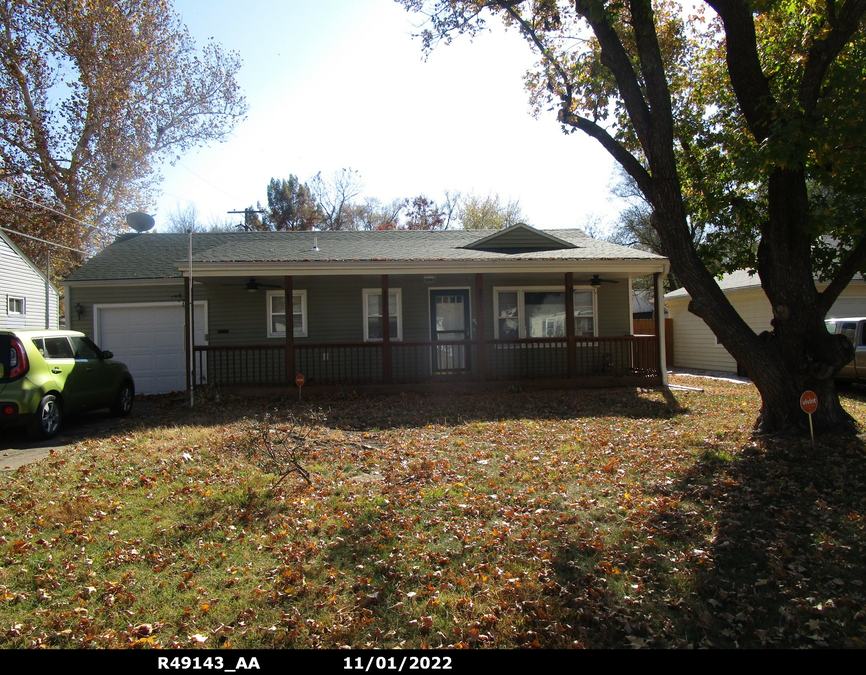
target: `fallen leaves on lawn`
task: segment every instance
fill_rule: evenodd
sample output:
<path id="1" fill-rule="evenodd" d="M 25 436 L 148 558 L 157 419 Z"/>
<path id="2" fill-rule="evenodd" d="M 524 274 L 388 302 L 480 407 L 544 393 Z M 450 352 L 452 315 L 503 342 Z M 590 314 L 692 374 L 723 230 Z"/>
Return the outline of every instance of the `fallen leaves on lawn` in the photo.
<path id="1" fill-rule="evenodd" d="M 302 412 L 295 401 L 208 403 L 192 411 L 172 407 L 170 399 L 158 399 L 155 422 L 84 442 L 8 476 L 0 486 L 0 633 L 9 647 L 246 648 L 291 647 L 824 647 L 861 646 L 866 638 L 864 525 L 866 518 L 866 464 L 861 439 L 823 439 L 815 452 L 803 441 L 755 440 L 749 435 L 759 402 L 752 386 L 710 382 L 702 392 L 678 391 L 675 409 L 660 391 L 634 389 L 360 397 L 352 395 L 320 401 L 328 421 L 310 430 L 305 464 L 313 483 L 279 484 L 247 459 L 244 419 L 263 409 Z M 844 403 L 862 424 L 866 408 L 855 390 Z"/>

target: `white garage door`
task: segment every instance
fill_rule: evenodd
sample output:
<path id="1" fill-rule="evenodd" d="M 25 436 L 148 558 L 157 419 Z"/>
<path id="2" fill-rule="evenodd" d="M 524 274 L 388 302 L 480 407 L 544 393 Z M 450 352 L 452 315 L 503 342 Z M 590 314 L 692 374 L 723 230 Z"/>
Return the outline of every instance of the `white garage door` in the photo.
<path id="1" fill-rule="evenodd" d="M 184 340 L 184 307 L 173 305 L 141 305 L 99 306 L 97 338 L 100 348 L 110 350 L 114 353 L 114 357 L 127 365 L 133 376 L 137 393 L 154 394 L 184 390 L 186 386 Z M 195 310 L 196 344 L 205 344 L 204 338 L 206 331 L 204 306 L 196 303 Z"/>

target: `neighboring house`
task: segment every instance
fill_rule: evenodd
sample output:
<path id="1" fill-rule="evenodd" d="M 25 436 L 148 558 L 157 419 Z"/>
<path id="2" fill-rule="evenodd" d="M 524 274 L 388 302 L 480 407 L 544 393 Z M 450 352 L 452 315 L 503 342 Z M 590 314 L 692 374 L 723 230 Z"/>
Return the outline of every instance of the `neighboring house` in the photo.
<path id="1" fill-rule="evenodd" d="M 0 300 L 3 304 L 0 308 L 0 329 L 57 329 L 59 325 L 59 293 L 57 287 L 47 281 L 45 274 L 31 262 L 6 234 L 0 231 Z"/>
<path id="2" fill-rule="evenodd" d="M 633 292 L 632 304 L 633 302 L 633 315 L 634 319 L 652 319 L 654 315 L 654 310 L 655 306 L 654 299 L 654 292 L 649 289 L 635 289 Z"/>
<path id="3" fill-rule="evenodd" d="M 685 289 L 681 288 L 665 295 L 669 315 L 673 320 L 674 343 L 677 348 L 672 366 L 733 373 L 741 372 L 736 361 L 718 341 L 704 321 L 687 310 L 691 298 Z M 718 283 L 735 309 L 756 333 L 771 330 L 772 311 L 769 301 L 763 291 L 758 274 L 750 275 L 745 269 L 724 276 Z M 866 316 L 866 284 L 859 276 L 850 283 L 827 314 L 827 318 L 851 316 Z M 822 291 L 827 285 L 816 283 L 817 288 Z"/>
<path id="4" fill-rule="evenodd" d="M 303 373 L 307 385 L 417 384 L 426 382 L 564 379 L 584 384 L 658 382 L 664 377 L 655 336 L 632 337 L 631 278 L 668 272 L 666 258 L 592 239 L 578 230 L 542 231 L 520 224 L 498 231 L 364 231 L 212 233 L 193 235 L 192 272 L 194 286 L 195 382 L 225 386 L 287 386 Z M 71 328 L 82 330 L 132 368 L 138 392 L 153 393 L 184 389 L 188 381 L 185 355 L 187 312 L 183 310 L 190 265 L 187 234 L 124 234 L 65 281 L 68 302 L 84 310 L 72 316 Z"/>

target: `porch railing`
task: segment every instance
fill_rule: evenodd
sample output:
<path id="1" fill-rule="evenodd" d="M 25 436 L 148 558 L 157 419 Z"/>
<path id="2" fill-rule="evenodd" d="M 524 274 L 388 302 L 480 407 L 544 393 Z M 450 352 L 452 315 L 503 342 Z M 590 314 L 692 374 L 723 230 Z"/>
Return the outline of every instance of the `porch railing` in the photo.
<path id="1" fill-rule="evenodd" d="M 597 338 L 575 338 L 574 357 L 570 360 L 567 338 L 553 338 L 501 340 L 407 341 L 390 342 L 390 381 L 387 377 L 382 343 L 302 343 L 294 345 L 295 372 L 304 374 L 307 385 L 329 385 L 400 384 L 443 381 L 519 380 L 583 378 L 591 377 L 657 379 L 660 374 L 656 336 L 625 336 Z M 227 386 L 283 386 L 287 384 L 285 364 L 285 345 L 195 346 L 196 383 L 209 383 Z M 484 373 L 480 371 L 479 348 L 484 348 Z"/>

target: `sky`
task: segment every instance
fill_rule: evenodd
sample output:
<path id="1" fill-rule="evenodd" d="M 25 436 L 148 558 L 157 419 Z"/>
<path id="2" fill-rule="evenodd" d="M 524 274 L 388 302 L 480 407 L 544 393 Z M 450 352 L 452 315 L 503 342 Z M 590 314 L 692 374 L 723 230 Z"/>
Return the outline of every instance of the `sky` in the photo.
<path id="1" fill-rule="evenodd" d="M 527 42 L 515 31 L 496 30 L 470 40 L 466 35 L 436 47 L 426 60 L 417 34 L 423 16 L 408 13 L 393 0 L 250 0 L 176 0 L 173 4 L 199 45 L 212 38 L 244 59 L 239 77 L 250 111 L 226 142 L 185 154 L 174 166 L 163 166 L 162 194 L 155 211 L 158 232 L 170 212 L 194 202 L 205 224 L 234 217 L 226 213 L 267 201 L 266 188 L 271 178 L 286 178 L 292 173 L 305 182 L 320 172 L 326 177 L 345 167 L 358 171 L 364 187 L 362 195 L 386 202 L 422 194 L 441 202 L 446 191 L 519 201 L 526 222 L 544 229 L 583 227 L 591 220 L 613 221 L 622 206 L 609 193 L 616 180 L 613 162 L 596 142 L 577 133 L 564 135 L 552 112 L 533 119 L 522 76 L 536 61 Z"/>

